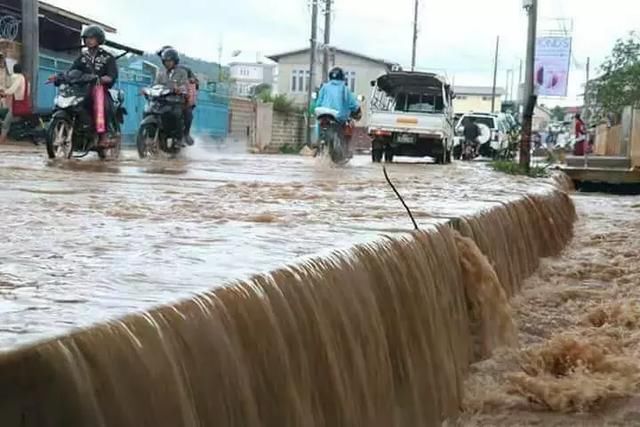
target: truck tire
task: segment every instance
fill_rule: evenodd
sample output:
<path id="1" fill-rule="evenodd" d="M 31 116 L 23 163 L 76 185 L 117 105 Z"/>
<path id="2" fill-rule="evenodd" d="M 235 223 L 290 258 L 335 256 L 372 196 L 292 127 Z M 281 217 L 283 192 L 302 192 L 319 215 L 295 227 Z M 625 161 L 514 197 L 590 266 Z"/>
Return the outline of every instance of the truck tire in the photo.
<path id="1" fill-rule="evenodd" d="M 377 163 L 378 163 L 382 162 L 384 151 L 383 149 L 379 149 L 373 148 L 371 152 L 372 156 L 372 162 Z"/>
<path id="2" fill-rule="evenodd" d="M 394 159 L 394 154 L 393 149 L 391 146 L 387 146 L 384 150 L 384 154 L 385 162 L 388 163 L 392 163 Z"/>

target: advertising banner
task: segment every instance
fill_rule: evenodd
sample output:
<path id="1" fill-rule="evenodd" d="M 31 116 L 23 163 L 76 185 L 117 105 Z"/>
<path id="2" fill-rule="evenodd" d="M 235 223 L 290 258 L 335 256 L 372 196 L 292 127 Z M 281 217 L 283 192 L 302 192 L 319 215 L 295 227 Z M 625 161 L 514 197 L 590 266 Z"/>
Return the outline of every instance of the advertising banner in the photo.
<path id="1" fill-rule="evenodd" d="M 534 76 L 534 80 L 535 90 L 538 96 L 549 97 L 563 97 L 567 96 L 571 57 L 572 39 L 569 37 L 539 37 L 536 41 L 536 48 Z"/>

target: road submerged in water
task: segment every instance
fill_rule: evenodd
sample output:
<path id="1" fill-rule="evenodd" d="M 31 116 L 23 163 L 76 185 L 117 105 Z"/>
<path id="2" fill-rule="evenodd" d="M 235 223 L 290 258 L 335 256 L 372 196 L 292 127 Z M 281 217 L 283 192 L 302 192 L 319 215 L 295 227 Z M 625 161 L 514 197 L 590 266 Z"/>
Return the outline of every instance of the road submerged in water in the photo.
<path id="1" fill-rule="evenodd" d="M 52 163 L 46 159 L 42 149 L 10 146 L 0 148 L 0 234 L 4 239 L 0 256 L 0 349 L 7 349 L 64 333 L 73 329 L 170 302 L 316 254 L 372 240 L 381 235 L 408 232 L 413 226 L 385 181 L 380 166 L 372 164 L 367 157 L 356 157 L 346 168 L 337 168 L 313 158 L 298 156 L 260 156 L 194 147 L 181 159 L 140 161 L 133 151 L 124 151 L 122 161 L 109 163 L 90 158 Z M 532 191 L 549 189 L 551 182 L 534 181 L 494 173 L 484 166 L 458 163 L 445 167 L 421 164 L 393 164 L 388 170 L 422 227 L 443 222 L 448 218 L 473 213 Z"/>

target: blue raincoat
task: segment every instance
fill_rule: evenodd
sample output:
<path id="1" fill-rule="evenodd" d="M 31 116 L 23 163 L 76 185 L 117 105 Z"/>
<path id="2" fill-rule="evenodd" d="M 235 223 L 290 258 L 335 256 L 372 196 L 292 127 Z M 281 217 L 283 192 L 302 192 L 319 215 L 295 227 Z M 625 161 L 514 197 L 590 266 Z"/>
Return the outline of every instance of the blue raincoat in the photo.
<path id="1" fill-rule="evenodd" d="M 359 103 L 354 95 L 346 85 L 344 81 L 335 80 L 331 80 L 323 85 L 320 90 L 315 104 L 315 108 L 327 108 L 335 110 L 339 112 L 337 120 L 342 123 L 346 123 L 349 119 L 351 114 L 357 111 L 360 107 Z"/>

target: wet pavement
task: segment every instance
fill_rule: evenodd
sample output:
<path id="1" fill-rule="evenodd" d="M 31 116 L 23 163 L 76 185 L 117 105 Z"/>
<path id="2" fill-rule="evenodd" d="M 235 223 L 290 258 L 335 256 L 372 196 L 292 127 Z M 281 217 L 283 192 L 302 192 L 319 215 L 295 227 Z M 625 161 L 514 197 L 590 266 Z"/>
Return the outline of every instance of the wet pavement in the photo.
<path id="1" fill-rule="evenodd" d="M 380 165 L 372 164 L 367 156 L 356 157 L 346 168 L 336 168 L 320 160 L 299 156 L 260 156 L 194 147 L 180 159 L 139 161 L 134 151 L 125 151 L 120 162 L 105 163 L 93 158 L 51 163 L 45 157 L 44 148 L 0 147 L 0 235 L 4 238 L 0 251 L 0 351 L 57 335 L 72 329 L 162 304 L 312 255 L 375 239 L 378 235 L 408 232 L 413 225 L 384 179 Z M 447 167 L 416 162 L 391 165 L 388 171 L 422 227 L 446 221 L 450 217 L 473 213 L 532 191 L 549 189 L 551 181 L 537 181 L 494 173 L 486 165 L 455 163 Z"/>

